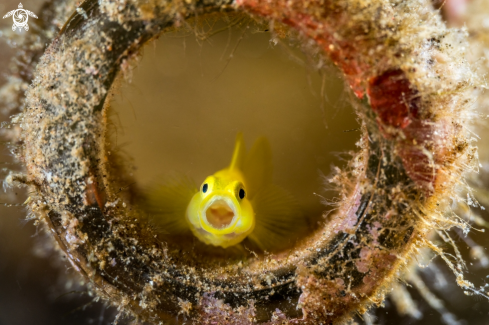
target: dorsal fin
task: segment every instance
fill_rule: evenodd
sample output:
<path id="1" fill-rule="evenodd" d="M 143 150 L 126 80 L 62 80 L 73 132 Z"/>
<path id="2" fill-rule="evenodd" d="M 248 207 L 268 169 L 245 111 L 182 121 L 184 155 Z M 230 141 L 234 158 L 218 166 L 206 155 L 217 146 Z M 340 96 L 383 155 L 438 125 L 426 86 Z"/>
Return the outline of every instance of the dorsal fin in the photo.
<path id="1" fill-rule="evenodd" d="M 243 164 L 242 171 L 246 181 L 246 185 L 249 199 L 253 199 L 253 198 L 259 190 L 264 188 L 269 185 L 272 181 L 273 168 L 272 161 L 272 154 L 270 145 L 268 141 L 265 137 L 260 137 L 255 142 L 249 153 L 247 154 Z"/>
<path id="2" fill-rule="evenodd" d="M 239 169 L 240 170 L 242 169 L 246 154 L 246 150 L 242 132 L 239 132 L 236 138 L 235 145 L 232 157 L 231 162 L 228 168 L 231 170 Z"/>

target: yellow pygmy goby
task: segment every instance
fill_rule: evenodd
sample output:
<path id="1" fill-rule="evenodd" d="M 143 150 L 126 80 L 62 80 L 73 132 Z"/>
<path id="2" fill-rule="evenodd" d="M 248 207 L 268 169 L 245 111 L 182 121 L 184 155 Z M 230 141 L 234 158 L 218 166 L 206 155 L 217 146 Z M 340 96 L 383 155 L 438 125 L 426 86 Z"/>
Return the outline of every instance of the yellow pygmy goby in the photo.
<path id="1" fill-rule="evenodd" d="M 204 180 L 199 189 L 187 178 L 175 181 L 170 184 L 161 185 L 148 193 L 147 208 L 155 221 L 164 232 L 170 234 L 179 234 L 190 230 L 194 236 L 204 243 L 225 248 L 238 244 L 247 238 L 262 250 L 271 250 L 287 246 L 307 228 L 307 224 L 298 205 L 292 196 L 286 191 L 272 183 L 273 170 L 271 149 L 268 141 L 265 137 L 258 138 L 248 153 L 245 147 L 243 136 L 240 132 L 237 136 L 235 146 L 229 166 L 209 176 Z"/>
<path id="2" fill-rule="evenodd" d="M 244 161 L 246 154 L 242 134 L 240 133 L 237 138 L 231 162 L 229 166 L 206 178 L 201 186 L 200 191 L 193 196 L 187 208 L 186 219 L 193 234 L 204 243 L 225 248 L 239 243 L 251 233 L 255 226 L 255 213 L 250 200 L 253 194 L 248 191 L 248 181 L 243 173 Z M 268 144 L 262 140 L 258 140 L 260 154 L 266 153 Z"/>

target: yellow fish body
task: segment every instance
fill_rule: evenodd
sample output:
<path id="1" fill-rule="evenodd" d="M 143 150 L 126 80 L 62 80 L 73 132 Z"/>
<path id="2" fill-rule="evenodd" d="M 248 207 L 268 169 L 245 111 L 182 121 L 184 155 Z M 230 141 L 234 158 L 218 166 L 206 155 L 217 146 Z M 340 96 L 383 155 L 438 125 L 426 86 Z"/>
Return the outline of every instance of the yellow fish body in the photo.
<path id="1" fill-rule="evenodd" d="M 255 226 L 255 214 L 249 198 L 248 185 L 242 170 L 245 156 L 243 138 L 239 133 L 236 143 L 231 163 L 229 167 L 219 171 L 205 179 L 201 187 L 199 192 L 194 195 L 189 204 L 186 213 L 186 219 L 193 234 L 204 243 L 225 248 L 236 244 L 240 242 L 252 232 Z"/>
<path id="2" fill-rule="evenodd" d="M 238 133 L 230 165 L 207 177 L 198 190 L 189 180 L 185 180 L 161 186 L 150 193 L 148 202 L 149 210 L 158 224 L 169 233 L 180 233 L 190 230 L 192 234 L 205 244 L 226 248 L 238 244 L 247 238 L 256 246 L 263 250 L 272 250 L 288 245 L 307 229 L 307 223 L 293 197 L 286 191 L 272 183 L 273 170 L 271 149 L 266 137 L 258 138 L 251 150 L 247 153 L 242 134 Z"/>

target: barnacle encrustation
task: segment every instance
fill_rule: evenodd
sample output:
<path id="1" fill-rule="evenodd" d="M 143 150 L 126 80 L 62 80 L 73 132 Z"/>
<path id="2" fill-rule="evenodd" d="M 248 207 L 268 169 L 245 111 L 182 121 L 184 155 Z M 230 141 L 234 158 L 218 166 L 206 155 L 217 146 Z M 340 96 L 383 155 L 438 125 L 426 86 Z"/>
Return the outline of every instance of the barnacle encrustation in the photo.
<path id="1" fill-rule="evenodd" d="M 44 222 L 75 269 L 84 277 L 96 294 L 141 320 L 153 323 L 179 322 L 183 316 L 197 324 L 249 324 L 257 322 L 310 324 L 346 322 L 354 312 L 362 314 L 373 304 L 380 304 L 391 285 L 400 277 L 413 256 L 423 247 L 430 247 L 444 257 L 443 251 L 428 240 L 431 229 L 468 228 L 467 224 L 450 213 L 456 186 L 464 186 L 464 174 L 477 166 L 477 152 L 467 126 L 473 117 L 474 96 L 480 82 L 464 58 L 465 33 L 461 30 L 448 29 L 428 1 L 246 1 L 153 1 L 145 3 L 130 0 L 116 2 L 87 0 L 68 17 L 68 12 L 75 7 L 74 2 L 63 4 L 56 14 L 60 21 L 68 20 L 44 53 L 32 75 L 25 74 L 26 82 L 32 79 L 21 112 L 12 118 L 12 132 L 6 134 L 21 145 L 16 154 L 25 167 L 25 172 L 9 174 L 7 184 L 28 185 L 31 190 L 28 207 Z M 118 73 L 144 44 L 168 29 L 196 16 L 237 11 L 297 30 L 306 42 L 319 49 L 340 69 L 352 91 L 352 100 L 362 121 L 361 149 L 351 162 L 347 171 L 339 172 L 334 180 L 341 189 L 341 205 L 332 219 L 285 254 L 265 255 L 243 261 L 235 260 L 224 263 L 218 258 L 202 261 L 191 252 L 183 256 L 176 247 L 160 242 L 135 209 L 119 198 L 116 177 L 107 164 L 105 141 L 107 116 L 106 107 L 112 84 Z M 454 266 L 458 284 L 466 290 L 476 290 L 463 277 L 462 271 Z M 38 47 L 32 57 L 36 59 L 43 49 Z M 48 25 L 52 18 L 45 16 L 43 21 Z"/>

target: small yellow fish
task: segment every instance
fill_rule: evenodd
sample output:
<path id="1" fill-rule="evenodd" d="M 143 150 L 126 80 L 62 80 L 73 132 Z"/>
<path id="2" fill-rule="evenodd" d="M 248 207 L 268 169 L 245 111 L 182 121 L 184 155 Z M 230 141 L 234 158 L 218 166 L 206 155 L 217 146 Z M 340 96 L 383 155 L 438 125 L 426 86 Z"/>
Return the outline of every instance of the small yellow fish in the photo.
<path id="1" fill-rule="evenodd" d="M 307 223 L 297 203 L 289 193 L 272 183 L 273 170 L 271 148 L 266 138 L 262 137 L 257 140 L 250 151 L 246 152 L 243 136 L 240 132 L 237 137 L 230 165 L 205 179 L 198 190 L 189 179 L 185 179 L 161 186 L 150 192 L 148 200 L 148 210 L 163 230 L 175 234 L 190 230 L 198 239 L 206 244 L 226 248 L 238 244 L 247 238 L 256 246 L 263 250 L 273 250 L 289 245 L 307 229 Z"/>
<path id="2" fill-rule="evenodd" d="M 236 143 L 231 163 L 229 167 L 219 171 L 205 179 L 199 192 L 194 195 L 189 204 L 186 213 L 186 219 L 190 226 L 191 231 L 197 238 L 205 243 L 226 248 L 240 242 L 252 232 L 255 226 L 255 214 L 250 201 L 254 193 L 248 191 L 248 183 L 243 173 L 243 168 L 245 153 L 244 145 L 242 135 L 239 133 Z M 264 147 L 260 150 L 268 149 Z"/>

